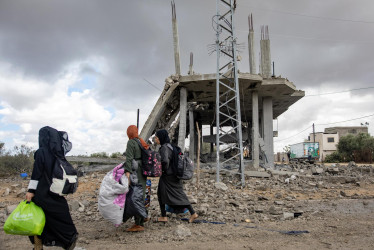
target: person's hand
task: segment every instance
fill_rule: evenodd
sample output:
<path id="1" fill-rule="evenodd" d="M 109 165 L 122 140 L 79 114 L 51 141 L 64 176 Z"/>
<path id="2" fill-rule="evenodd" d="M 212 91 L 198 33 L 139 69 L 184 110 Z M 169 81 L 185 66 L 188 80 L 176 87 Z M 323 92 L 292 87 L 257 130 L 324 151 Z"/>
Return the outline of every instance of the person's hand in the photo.
<path id="1" fill-rule="evenodd" d="M 26 195 L 26 199 L 29 203 L 31 201 L 35 194 L 30 192 L 27 192 Z"/>
<path id="2" fill-rule="evenodd" d="M 125 175 L 127 176 L 128 180 L 128 184 L 130 187 L 131 182 L 130 181 L 130 172 L 126 172 Z"/>

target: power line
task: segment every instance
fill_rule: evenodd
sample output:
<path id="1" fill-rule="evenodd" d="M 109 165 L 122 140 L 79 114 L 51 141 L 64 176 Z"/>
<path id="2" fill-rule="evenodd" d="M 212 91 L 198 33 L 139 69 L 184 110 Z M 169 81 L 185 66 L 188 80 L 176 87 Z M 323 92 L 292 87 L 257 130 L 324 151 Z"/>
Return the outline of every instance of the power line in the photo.
<path id="1" fill-rule="evenodd" d="M 294 38 L 298 39 L 309 40 L 326 41 L 335 42 L 354 43 L 364 44 L 369 45 L 374 45 L 374 42 L 372 41 L 368 41 L 350 40 L 332 39 L 323 38 L 305 37 L 301 36 L 289 35 L 280 34 L 272 33 L 272 36 L 277 36 L 283 38 L 290 38 L 294 39 Z M 236 30 L 239 32 L 248 33 L 248 30 L 238 30 L 240 29 Z M 256 34 L 259 34 L 259 32 L 256 32 Z"/>
<path id="2" fill-rule="evenodd" d="M 324 93 L 311 95 L 306 95 L 303 97 L 309 97 L 316 96 L 327 95 L 341 93 L 349 92 L 353 91 L 366 89 L 370 89 L 374 88 L 374 87 L 367 87 L 365 88 L 360 88 L 347 90 L 343 91 L 335 92 Z"/>
<path id="3" fill-rule="evenodd" d="M 162 92 L 162 90 L 147 80 L 148 79 L 143 78 L 143 80 L 144 80 L 152 86 L 158 90 Z"/>
<path id="4" fill-rule="evenodd" d="M 299 132 L 298 133 L 286 138 L 279 140 L 273 142 L 278 142 L 286 140 L 291 138 L 297 135 L 298 135 L 303 132 L 311 128 L 311 126 L 310 126 L 305 129 Z"/>
<path id="5" fill-rule="evenodd" d="M 287 15 L 291 15 L 305 17 L 317 19 L 333 21 L 348 22 L 357 23 L 361 23 L 374 24 L 374 21 L 358 20 L 346 19 L 340 18 L 326 17 L 310 15 L 297 13 L 287 11 L 275 10 L 270 9 L 258 8 L 245 4 L 241 3 L 240 5 L 246 6 L 251 8 L 252 9 L 263 11 L 275 12 Z"/>
<path id="6" fill-rule="evenodd" d="M 341 123 L 351 121 L 360 119 L 369 117 L 374 116 L 374 114 L 370 114 L 372 115 L 369 115 L 357 118 L 347 120 L 343 121 L 336 122 L 323 124 L 315 124 L 315 126 L 329 125 L 332 124 Z"/>
<path id="7" fill-rule="evenodd" d="M 356 120 L 369 117 L 374 116 L 374 114 L 369 115 L 360 117 L 347 120 L 343 121 L 329 123 L 323 124 L 315 124 L 315 126 L 321 126 L 334 124 L 347 122 L 350 121 Z M 312 127 L 310 126 L 305 129 L 299 132 L 298 133 L 286 138 L 279 140 L 273 142 L 278 142 L 286 140 L 291 138 L 297 135 L 298 135 L 303 132 Z"/>

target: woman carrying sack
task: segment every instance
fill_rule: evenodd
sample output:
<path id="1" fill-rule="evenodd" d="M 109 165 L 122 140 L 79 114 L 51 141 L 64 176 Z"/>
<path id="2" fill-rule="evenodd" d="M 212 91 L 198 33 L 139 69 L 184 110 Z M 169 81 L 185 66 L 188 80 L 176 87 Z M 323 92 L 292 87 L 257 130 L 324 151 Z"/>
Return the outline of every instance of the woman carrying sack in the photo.
<path id="1" fill-rule="evenodd" d="M 67 201 L 64 197 L 50 192 L 50 186 L 52 173 L 55 162 L 58 158 L 63 161 L 66 161 L 65 156 L 71 149 L 71 144 L 66 138 L 63 142 L 58 130 L 47 126 L 39 129 L 39 148 L 34 155 L 35 162 L 31 178 L 26 195 L 26 200 L 34 202 L 43 209 L 46 218 L 46 222 L 41 236 L 30 236 L 30 240 L 34 245 L 35 250 L 42 249 L 43 245 L 48 246 L 59 246 L 70 250 L 74 249 L 78 237 L 78 233 L 70 215 Z"/>
<path id="2" fill-rule="evenodd" d="M 132 185 L 130 175 L 131 174 L 136 178 L 132 180 L 138 179 L 136 184 L 140 184 L 143 190 L 143 202 L 145 199 L 146 183 L 147 177 L 143 175 L 141 167 L 142 163 L 141 158 L 141 148 L 136 140 L 139 140 L 141 144 L 147 150 L 149 146 L 143 139 L 138 137 L 138 128 L 134 125 L 130 125 L 127 129 L 127 135 L 129 139 L 127 145 L 125 154 L 126 160 L 124 165 L 125 169 L 125 173 L 129 180 L 129 184 Z M 125 231 L 130 232 L 137 232 L 144 231 L 144 222 L 148 220 L 148 219 L 141 216 L 135 216 L 135 224 Z M 137 164 L 137 170 L 133 172 L 133 159 Z M 123 217 L 126 218 L 126 216 Z"/>

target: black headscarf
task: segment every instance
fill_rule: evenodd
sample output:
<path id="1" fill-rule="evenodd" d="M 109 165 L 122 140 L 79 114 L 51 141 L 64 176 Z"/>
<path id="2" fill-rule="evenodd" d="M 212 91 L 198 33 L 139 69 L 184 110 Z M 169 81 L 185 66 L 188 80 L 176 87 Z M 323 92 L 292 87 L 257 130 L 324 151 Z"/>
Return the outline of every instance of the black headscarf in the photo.
<path id="1" fill-rule="evenodd" d="M 47 149 L 50 153 L 57 157 L 61 159 L 65 159 L 65 157 L 66 153 L 70 151 L 72 147 L 72 143 L 68 141 L 68 136 L 66 132 L 62 131 L 58 131 L 52 127 L 46 126 L 39 130 L 39 148 L 43 148 Z"/>
<path id="2" fill-rule="evenodd" d="M 167 131 L 168 130 L 162 129 L 160 131 L 159 129 L 156 133 L 156 136 L 159 138 L 161 146 L 162 145 L 166 143 L 170 143 L 170 139 Z"/>

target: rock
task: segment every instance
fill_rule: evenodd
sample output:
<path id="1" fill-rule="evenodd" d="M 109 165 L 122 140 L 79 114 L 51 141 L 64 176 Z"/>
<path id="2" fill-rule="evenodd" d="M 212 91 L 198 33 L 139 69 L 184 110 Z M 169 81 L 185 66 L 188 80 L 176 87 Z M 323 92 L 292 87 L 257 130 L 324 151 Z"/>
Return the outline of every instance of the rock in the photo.
<path id="1" fill-rule="evenodd" d="M 286 221 L 288 219 L 293 219 L 294 217 L 294 213 L 287 212 L 283 212 L 283 217 Z"/>
<path id="2" fill-rule="evenodd" d="M 73 200 L 70 205 L 71 209 L 72 212 L 73 210 L 73 212 L 78 210 L 80 206 L 79 205 L 79 201 L 75 200 Z"/>
<path id="3" fill-rule="evenodd" d="M 218 189 L 223 191 L 227 191 L 228 189 L 228 187 L 226 186 L 227 185 L 221 182 L 216 182 L 214 185 L 216 189 Z"/>
<path id="4" fill-rule="evenodd" d="M 274 201 L 274 204 L 277 205 L 284 205 L 284 202 L 282 201 Z"/>
<path id="5" fill-rule="evenodd" d="M 3 195 L 6 196 L 8 196 L 10 192 L 10 189 L 8 188 L 6 188 Z"/>
<path id="6" fill-rule="evenodd" d="M 0 213 L 0 223 L 5 223 L 6 219 L 6 217 L 7 217 L 5 213 Z"/>
<path id="7" fill-rule="evenodd" d="M 344 191 L 340 191 L 340 195 L 344 197 L 348 196 L 347 195 Z"/>
<path id="8" fill-rule="evenodd" d="M 11 214 L 16 208 L 18 205 L 10 205 L 6 207 L 7 215 Z"/>
<path id="9" fill-rule="evenodd" d="M 355 165 L 357 164 L 353 161 L 349 162 L 347 167 L 350 168 L 357 166 Z"/>
<path id="10" fill-rule="evenodd" d="M 180 224 L 181 225 L 178 225 L 176 230 L 175 232 L 176 236 L 180 237 L 178 238 L 183 238 L 191 236 L 191 231 L 186 227 L 184 225 Z"/>
<path id="11" fill-rule="evenodd" d="M 21 190 L 17 192 L 16 196 L 19 197 L 27 195 L 26 194 L 26 189 L 25 188 L 21 188 Z"/>
<path id="12" fill-rule="evenodd" d="M 269 209 L 269 214 L 273 215 L 277 215 L 281 214 L 281 209 L 277 207 L 273 206 L 272 205 Z"/>

